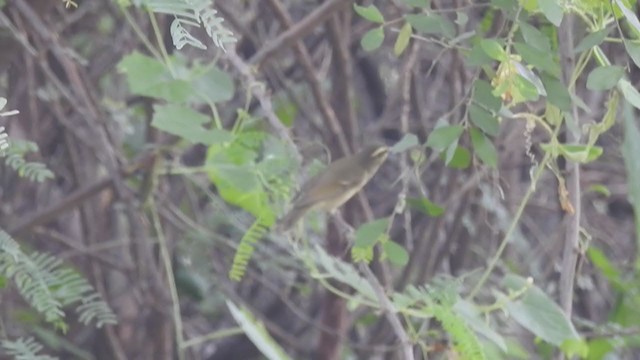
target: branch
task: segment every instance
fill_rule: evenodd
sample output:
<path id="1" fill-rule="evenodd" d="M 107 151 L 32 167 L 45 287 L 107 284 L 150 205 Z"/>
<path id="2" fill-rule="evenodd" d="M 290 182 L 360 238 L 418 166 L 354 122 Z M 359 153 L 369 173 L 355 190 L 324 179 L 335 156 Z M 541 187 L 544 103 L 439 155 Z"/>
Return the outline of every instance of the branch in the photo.
<path id="1" fill-rule="evenodd" d="M 575 210 L 575 214 L 567 214 L 566 218 L 567 223 L 562 261 L 562 265 L 559 288 L 560 290 L 560 304 L 569 319 L 571 318 L 573 298 L 573 291 L 576 272 L 576 267 L 580 234 L 581 209 L 580 172 L 579 163 L 575 162 L 567 162 L 567 180 L 569 196 L 569 200 L 572 204 Z M 575 55 L 572 50 L 574 47 L 573 30 L 574 16 L 571 14 L 566 14 L 559 30 L 559 47 L 561 51 L 561 57 L 565 86 L 570 87 L 570 82 L 575 66 Z M 576 104 L 572 102 L 572 112 L 571 112 L 577 127 L 580 127 L 579 117 Z M 579 134 L 575 134 L 567 129 L 568 137 L 568 142 L 573 142 L 578 143 L 580 139 Z"/>
<path id="2" fill-rule="evenodd" d="M 249 60 L 250 64 L 258 66 L 282 48 L 288 47 L 297 42 L 302 38 L 313 31 L 317 26 L 323 22 L 337 10 L 351 3 L 352 0 L 331 0 L 324 3 L 296 24 L 292 26 L 286 26 L 287 30 L 274 39 L 269 42 Z"/>

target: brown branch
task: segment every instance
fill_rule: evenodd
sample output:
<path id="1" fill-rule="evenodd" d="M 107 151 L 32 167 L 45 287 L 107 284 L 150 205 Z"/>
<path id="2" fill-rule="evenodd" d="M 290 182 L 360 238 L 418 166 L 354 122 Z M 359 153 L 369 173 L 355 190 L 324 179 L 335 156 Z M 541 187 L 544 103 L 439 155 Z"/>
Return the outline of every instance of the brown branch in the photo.
<path id="1" fill-rule="evenodd" d="M 294 156 L 299 163 L 301 162 L 301 157 L 293 141 L 289 135 L 287 128 L 283 125 L 275 113 L 273 107 L 270 97 L 267 93 L 265 86 L 257 81 L 254 75 L 254 72 L 249 65 L 242 60 L 235 52 L 235 49 L 230 49 L 227 53 L 227 58 L 240 74 L 245 77 L 248 86 L 251 90 L 252 94 L 257 98 L 265 114 L 270 126 L 275 130 L 279 137 L 287 143 Z"/>
<path id="2" fill-rule="evenodd" d="M 156 155 L 155 152 L 143 154 L 133 165 L 107 177 L 99 180 L 75 191 L 61 201 L 46 208 L 30 216 L 10 227 L 7 232 L 14 237 L 20 236 L 25 234 L 36 226 L 45 224 L 55 219 L 64 213 L 83 204 L 88 199 L 96 195 L 106 189 L 114 186 L 116 179 L 133 175 L 136 171 L 148 168 Z"/>
<path id="3" fill-rule="evenodd" d="M 573 293 L 580 235 L 581 209 L 580 168 L 578 162 L 567 162 L 567 179 L 569 199 L 575 210 L 575 214 L 569 214 L 565 215 L 566 227 L 565 239 L 559 288 L 560 294 L 560 304 L 569 319 L 571 319 L 573 299 Z M 573 28 L 574 15 L 568 14 L 563 20 L 559 32 L 559 40 L 563 70 L 563 77 L 566 86 L 570 87 L 570 81 L 575 65 L 575 55 L 571 49 L 574 49 Z M 580 123 L 576 104 L 572 102 L 572 117 L 579 128 Z M 579 143 L 580 135 L 575 135 L 572 131 L 566 130 L 568 134 L 569 142 L 575 143 Z"/>
<path id="4" fill-rule="evenodd" d="M 308 15 L 294 26 L 289 17 L 287 30 L 274 39 L 269 42 L 250 59 L 249 63 L 258 66 L 278 51 L 285 47 L 288 47 L 296 43 L 305 36 L 314 30 L 317 26 L 323 22 L 335 12 L 340 9 L 350 4 L 354 0 L 331 0 L 322 4 L 314 11 Z"/>
<path id="5" fill-rule="evenodd" d="M 93 139 L 98 140 L 103 147 L 100 151 L 96 152 L 96 156 L 102 159 L 109 170 L 113 173 L 117 173 L 118 163 L 117 155 L 109 145 L 108 135 L 102 124 L 100 110 L 96 104 L 95 97 L 83 80 L 87 76 L 83 76 L 83 72 L 69 56 L 67 52 L 60 43 L 56 35 L 42 20 L 36 11 L 24 0 L 13 0 L 9 3 L 18 10 L 38 36 L 51 48 L 53 54 L 64 70 L 73 91 L 72 98 L 67 100 L 84 115 L 81 119 L 85 120 L 85 124 Z M 115 189 L 119 196 L 124 187 L 119 179 L 115 179 Z"/>
<path id="6" fill-rule="evenodd" d="M 305 76 L 311 87 L 311 90 L 325 122 L 329 127 L 333 135 L 337 137 L 338 144 L 343 155 L 349 155 L 351 151 L 343 130 L 332 107 L 323 92 L 321 83 L 317 75 L 310 55 L 304 44 L 298 38 L 294 48 L 296 56 L 302 65 L 304 70 Z M 268 0 L 279 20 L 288 31 L 299 26 L 294 24 L 286 9 L 279 0 Z M 327 5 L 333 3 L 339 3 L 343 6 L 352 1 L 331 1 L 324 4 L 321 8 L 329 8 L 331 11 L 326 10 L 321 13 L 318 12 L 320 8 L 306 18 L 307 19 L 314 14 L 319 18 L 324 19 L 332 13 L 341 7 L 336 5 L 329 7 Z M 320 23 L 316 19 L 313 24 Z"/>

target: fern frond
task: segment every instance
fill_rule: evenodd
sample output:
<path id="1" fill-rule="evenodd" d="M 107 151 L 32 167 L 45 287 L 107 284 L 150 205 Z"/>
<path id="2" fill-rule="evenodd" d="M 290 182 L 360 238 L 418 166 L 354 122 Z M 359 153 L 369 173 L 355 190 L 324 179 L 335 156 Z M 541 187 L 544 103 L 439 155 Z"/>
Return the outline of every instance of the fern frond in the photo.
<path id="1" fill-rule="evenodd" d="M 431 304 L 431 309 L 436 319 L 441 323 L 443 328 L 451 337 L 462 359 L 477 360 L 485 360 L 486 358 L 479 340 L 474 332 L 468 327 L 463 318 L 458 315 L 449 305 Z"/>
<path id="2" fill-rule="evenodd" d="M 99 328 L 106 324 L 117 324 L 117 318 L 113 312 L 104 301 L 103 301 L 98 293 L 93 293 L 93 294 L 83 298 L 82 303 L 76 310 L 79 315 L 80 322 L 84 324 L 88 324 L 95 319 L 96 325 Z"/>
<path id="3" fill-rule="evenodd" d="M 58 358 L 47 355 L 43 355 L 37 354 L 44 348 L 41 344 L 37 342 L 31 337 L 27 338 L 20 338 L 14 341 L 6 340 L 1 340 L 0 345 L 6 354 L 7 355 L 11 356 L 16 360 L 57 360 Z"/>
<path id="4" fill-rule="evenodd" d="M 188 32 L 182 24 L 189 24 L 193 26 L 198 26 L 198 24 L 176 17 L 173 21 L 171 25 L 170 32 L 171 32 L 174 45 L 178 50 L 182 49 L 186 44 L 203 49 L 206 49 L 206 46 L 200 41 Z"/>
<path id="5" fill-rule="evenodd" d="M 317 265 L 319 269 L 312 271 L 312 276 L 316 278 L 323 278 L 328 277 L 341 282 L 353 288 L 362 296 L 373 302 L 377 302 L 377 297 L 371 285 L 357 270 L 353 265 L 338 258 L 330 255 L 319 245 L 315 245 L 309 255 L 300 255 L 306 257 L 307 261 L 313 261 L 312 269 Z M 320 269 L 325 270 L 326 274 L 319 273 Z"/>
<path id="6" fill-rule="evenodd" d="M 212 40 L 215 45 L 225 51 L 225 44 L 238 42 L 232 32 L 223 25 L 224 18 L 217 16 L 217 10 L 213 9 L 211 0 L 146 0 L 145 5 L 154 12 L 172 15 L 175 17 L 170 30 L 174 45 L 177 49 L 181 49 L 185 45 L 191 45 L 203 49 L 208 48 L 202 42 L 197 39 L 188 31 L 188 27 L 198 27 L 203 26 L 208 35 Z"/>
<path id="7" fill-rule="evenodd" d="M 5 127 L 1 126 L 0 127 L 0 156 L 4 156 L 4 150 L 6 150 L 9 146 L 8 138 L 8 134 L 5 131 Z"/>
<path id="8" fill-rule="evenodd" d="M 105 324 L 116 324 L 116 316 L 109 307 L 94 290 L 87 280 L 76 271 L 63 265 L 61 260 L 50 255 L 33 251 L 30 255 L 22 252 L 18 243 L 5 232 L 0 229 L 0 274 L 13 280 L 20 294 L 34 308 L 45 317 L 45 320 L 62 329 L 66 328 L 63 307 L 78 303 L 82 303 L 76 310 L 79 314 L 81 322 L 86 324 L 95 318 L 98 328 Z"/>
<path id="9" fill-rule="evenodd" d="M 434 317 L 441 323 L 443 328 L 450 336 L 454 344 L 462 359 L 477 360 L 482 360 L 486 359 L 482 346 L 476 334 L 470 327 L 465 320 L 454 308 L 459 299 L 458 290 L 460 283 L 459 279 L 449 279 L 437 278 L 432 281 L 433 286 L 408 286 L 403 293 L 397 293 L 394 297 L 394 301 L 399 308 L 403 308 L 412 307 L 418 309 L 422 309 L 427 314 Z"/>
<path id="10" fill-rule="evenodd" d="M 253 255 L 254 250 L 254 246 L 263 236 L 267 234 L 273 221 L 272 216 L 261 216 L 254 222 L 241 239 L 235 254 L 234 257 L 231 269 L 229 272 L 229 278 L 235 281 L 240 281 L 245 274 L 248 263 Z"/>
<path id="11" fill-rule="evenodd" d="M 64 313 L 62 310 L 62 304 L 56 299 L 47 285 L 50 274 L 46 272 L 46 263 L 40 263 L 32 261 L 29 256 L 22 252 L 18 244 L 4 231 L 0 230 L 0 274 L 8 278 L 12 278 L 22 296 L 28 301 L 30 305 L 43 315 L 47 321 L 52 323 L 58 327 L 65 327 L 63 319 Z"/>
<path id="12" fill-rule="evenodd" d="M 4 151 L 5 160 L 5 164 L 17 172 L 20 177 L 25 177 L 30 180 L 36 182 L 42 182 L 47 179 L 55 177 L 54 175 L 44 164 L 37 162 L 27 162 L 23 157 L 28 153 L 38 151 L 38 146 L 33 142 L 21 140 L 12 140 L 12 145 Z"/>

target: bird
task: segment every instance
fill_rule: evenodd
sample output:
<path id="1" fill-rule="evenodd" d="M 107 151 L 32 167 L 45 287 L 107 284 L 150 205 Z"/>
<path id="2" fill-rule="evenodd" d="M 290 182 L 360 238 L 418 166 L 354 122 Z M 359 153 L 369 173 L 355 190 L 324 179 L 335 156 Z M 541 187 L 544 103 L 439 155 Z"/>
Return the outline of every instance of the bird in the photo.
<path id="1" fill-rule="evenodd" d="M 277 228 L 281 231 L 286 231 L 293 227 L 299 220 L 312 210 L 321 210 L 333 212 L 360 191 L 370 180 L 387 158 L 390 149 L 383 145 L 367 145 L 355 154 L 341 158 L 330 164 L 319 173 L 305 182 L 296 196 L 292 199 L 292 208 L 278 221 Z"/>

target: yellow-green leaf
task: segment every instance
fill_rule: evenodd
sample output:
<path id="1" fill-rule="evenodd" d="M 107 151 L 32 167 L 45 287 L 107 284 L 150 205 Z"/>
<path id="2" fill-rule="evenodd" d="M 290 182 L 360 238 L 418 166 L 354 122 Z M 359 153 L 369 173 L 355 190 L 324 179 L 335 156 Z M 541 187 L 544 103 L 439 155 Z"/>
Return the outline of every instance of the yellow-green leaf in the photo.
<path id="1" fill-rule="evenodd" d="M 412 33 L 412 28 L 410 23 L 406 22 L 401 29 L 398 34 L 398 36 L 394 45 L 394 55 L 399 56 L 405 50 L 409 43 Z"/>

